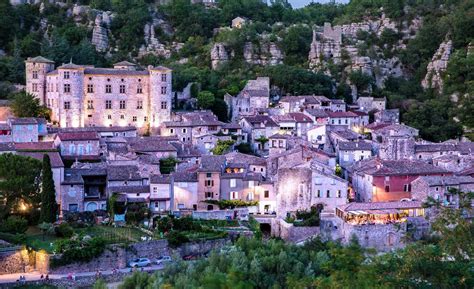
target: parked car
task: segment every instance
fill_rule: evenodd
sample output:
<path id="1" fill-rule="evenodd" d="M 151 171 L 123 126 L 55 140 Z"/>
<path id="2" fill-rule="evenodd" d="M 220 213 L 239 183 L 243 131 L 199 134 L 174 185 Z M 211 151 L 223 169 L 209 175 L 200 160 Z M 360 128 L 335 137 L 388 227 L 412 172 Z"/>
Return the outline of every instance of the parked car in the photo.
<path id="1" fill-rule="evenodd" d="M 193 254 L 189 255 L 183 256 L 183 260 L 188 261 L 194 260 L 198 260 L 200 257 L 200 255 L 196 254 Z"/>
<path id="2" fill-rule="evenodd" d="M 142 267 L 150 266 L 151 265 L 151 261 L 147 258 L 139 258 L 135 259 L 129 263 L 129 266 L 133 268 Z"/>
<path id="3" fill-rule="evenodd" d="M 167 263 L 172 262 L 172 258 L 169 256 L 162 256 L 158 257 L 156 261 L 154 262 L 158 265 L 164 264 Z"/>

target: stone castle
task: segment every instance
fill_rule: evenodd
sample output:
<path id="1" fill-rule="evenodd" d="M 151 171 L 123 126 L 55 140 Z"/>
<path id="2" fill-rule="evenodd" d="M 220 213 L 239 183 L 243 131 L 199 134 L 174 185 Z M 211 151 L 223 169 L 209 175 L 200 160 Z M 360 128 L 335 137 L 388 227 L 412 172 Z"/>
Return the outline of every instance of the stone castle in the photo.
<path id="1" fill-rule="evenodd" d="M 172 98 L 172 75 L 171 70 L 165 67 L 155 67 L 149 66 L 147 70 L 137 70 L 135 64 L 125 61 L 114 64 L 114 68 L 97 68 L 85 65 L 78 65 L 71 63 L 60 66 L 55 69 L 54 62 L 38 55 L 38 57 L 26 59 L 26 91 L 36 96 L 40 102 L 51 109 L 51 121 L 61 127 L 112 126 L 134 126 L 142 130 L 157 128 L 165 121 L 170 121 Z"/>

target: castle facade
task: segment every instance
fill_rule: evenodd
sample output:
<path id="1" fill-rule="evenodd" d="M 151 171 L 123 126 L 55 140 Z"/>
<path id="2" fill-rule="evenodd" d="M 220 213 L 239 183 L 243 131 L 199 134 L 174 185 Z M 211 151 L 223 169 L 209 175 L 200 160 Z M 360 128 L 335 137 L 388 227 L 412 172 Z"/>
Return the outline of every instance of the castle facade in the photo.
<path id="1" fill-rule="evenodd" d="M 92 66 L 78 65 L 71 63 L 60 66 L 55 69 L 54 62 L 38 55 L 38 57 L 26 59 L 26 91 L 36 96 L 40 102 L 51 109 L 51 121 L 61 127 L 112 126 L 134 126 L 141 130 L 157 128 L 165 121 L 170 121 L 172 98 L 172 71 L 165 67 L 154 67 L 150 66 L 145 70 L 137 70 L 135 64 L 125 61 L 114 64 L 114 68 L 96 68 Z"/>

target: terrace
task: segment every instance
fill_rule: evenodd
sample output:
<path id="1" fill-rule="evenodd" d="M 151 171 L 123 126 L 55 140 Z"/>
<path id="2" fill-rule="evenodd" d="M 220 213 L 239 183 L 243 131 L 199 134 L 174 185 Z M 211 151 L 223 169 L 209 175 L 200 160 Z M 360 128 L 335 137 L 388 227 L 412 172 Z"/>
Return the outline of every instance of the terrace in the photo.
<path id="1" fill-rule="evenodd" d="M 346 223 L 352 225 L 366 225 L 389 224 L 405 223 L 408 217 L 424 217 L 425 211 L 420 202 L 416 201 L 408 201 L 404 202 L 400 201 L 401 202 L 385 202 L 363 203 L 352 203 L 336 208 L 336 215 Z"/>

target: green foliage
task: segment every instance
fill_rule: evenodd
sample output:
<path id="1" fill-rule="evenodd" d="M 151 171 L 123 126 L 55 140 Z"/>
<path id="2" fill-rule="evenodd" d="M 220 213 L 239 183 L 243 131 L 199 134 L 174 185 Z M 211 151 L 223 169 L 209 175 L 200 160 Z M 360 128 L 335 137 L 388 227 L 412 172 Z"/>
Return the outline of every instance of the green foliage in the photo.
<path id="1" fill-rule="evenodd" d="M 295 25 L 286 30 L 286 35 L 284 35 L 281 44 L 281 46 L 285 56 L 285 64 L 290 65 L 296 65 L 305 63 L 307 60 L 311 41 L 312 37 L 312 29 L 305 25 Z"/>
<path id="2" fill-rule="evenodd" d="M 74 229 L 67 223 L 62 223 L 54 228 L 56 236 L 60 238 L 70 238 L 72 237 L 74 233 Z"/>
<path id="3" fill-rule="evenodd" d="M 101 278 L 97 280 L 94 284 L 92 288 L 93 289 L 108 289 L 107 284 L 104 280 L 104 279 Z"/>
<path id="4" fill-rule="evenodd" d="M 131 203 L 127 205 L 127 210 L 125 215 L 125 219 L 128 225 L 129 224 L 138 225 L 147 218 L 150 214 L 149 209 L 147 205 L 142 203 Z"/>
<path id="5" fill-rule="evenodd" d="M 187 242 L 189 242 L 189 238 L 183 233 L 179 231 L 171 230 L 166 236 L 168 243 L 170 247 L 175 248 Z"/>
<path id="6" fill-rule="evenodd" d="M 216 147 L 215 147 L 210 151 L 215 155 L 222 155 L 228 152 L 231 148 L 235 141 L 231 140 L 218 140 Z"/>
<path id="7" fill-rule="evenodd" d="M 3 201 L 0 207 L 0 219 L 4 219 L 6 215 L 12 212 L 16 212 L 23 213 L 20 204 L 22 203 L 26 205 L 29 213 L 35 210 L 40 201 L 39 186 L 39 180 L 41 168 L 41 162 L 35 159 L 12 154 L 0 154 L 0 197 Z"/>
<path id="8" fill-rule="evenodd" d="M 155 276 L 149 274 L 145 272 L 134 272 L 131 277 L 126 278 L 123 283 L 119 285 L 118 289 L 140 289 L 149 288 L 149 285 L 154 284 L 156 280 Z"/>
<path id="9" fill-rule="evenodd" d="M 238 152 L 246 154 L 252 154 L 252 148 L 250 144 L 248 143 L 240 143 L 239 145 L 235 146 L 235 148 Z"/>
<path id="10" fill-rule="evenodd" d="M 359 93 L 364 91 L 368 89 L 371 85 L 373 82 L 373 78 L 369 75 L 358 70 L 356 71 L 352 71 L 349 75 L 349 79 L 351 83 L 355 85 Z"/>
<path id="11" fill-rule="evenodd" d="M 0 232 L 15 234 L 21 234 L 25 233 L 28 227 L 28 223 L 27 220 L 21 217 L 11 215 L 13 216 L 9 216 L 6 220 L 1 221 L 0 226 Z"/>
<path id="12" fill-rule="evenodd" d="M 176 164 L 178 163 L 178 160 L 170 156 L 171 157 L 160 159 L 160 170 L 161 174 L 169 174 L 172 172 L 174 172 Z"/>
<path id="13" fill-rule="evenodd" d="M 206 203 L 218 205 L 221 210 L 227 209 L 231 209 L 241 207 L 256 206 L 258 205 L 258 201 L 252 201 L 232 200 L 205 200 Z"/>
<path id="14" fill-rule="evenodd" d="M 48 153 L 44 155 L 43 159 L 42 176 L 41 201 L 40 222 L 53 223 L 56 221 L 58 212 L 58 205 L 56 202 L 56 195 L 50 160 Z"/>
<path id="15" fill-rule="evenodd" d="M 53 259 L 51 264 L 53 267 L 63 265 L 70 264 L 76 262 L 86 262 L 90 261 L 94 258 L 101 255 L 105 248 L 106 243 L 105 240 L 99 237 L 89 238 L 84 237 L 83 239 L 79 238 L 63 239 L 56 241 L 54 245 L 55 251 L 62 254 L 59 259 Z"/>
<path id="16" fill-rule="evenodd" d="M 43 117 L 49 120 L 50 116 L 50 111 L 45 106 L 41 106 L 38 98 L 31 94 L 22 91 L 11 96 L 12 101 L 10 106 L 12 110 L 16 117 Z"/>
<path id="17" fill-rule="evenodd" d="M 319 226 L 320 222 L 320 214 L 323 208 L 321 204 L 317 206 L 313 206 L 308 210 L 297 210 L 296 215 L 296 219 L 300 221 L 294 223 L 295 226 Z"/>
<path id="18" fill-rule="evenodd" d="M 14 234 L 10 233 L 0 232 L 0 239 L 12 244 L 24 244 L 26 240 L 26 238 L 24 234 Z"/>
<path id="19" fill-rule="evenodd" d="M 207 109 L 211 108 L 215 100 L 215 97 L 213 93 L 209 91 L 202 91 L 198 93 L 197 101 L 200 108 Z"/>
<path id="20" fill-rule="evenodd" d="M 452 119 L 454 113 L 452 102 L 446 97 L 440 97 L 429 99 L 421 103 L 415 103 L 411 105 L 406 113 L 402 115 L 403 122 L 420 130 L 420 136 L 424 139 L 437 142 L 443 141 L 449 139 L 458 138 L 462 133 L 462 127 Z"/>
<path id="21" fill-rule="evenodd" d="M 281 91 L 281 95 L 289 94 L 294 95 L 309 95 L 314 94 L 332 97 L 332 82 L 329 77 L 321 73 L 314 73 L 305 69 L 292 66 L 282 65 L 277 65 L 275 66 L 265 67 L 260 74 L 263 76 L 269 76 L 273 84 L 277 86 Z"/>

